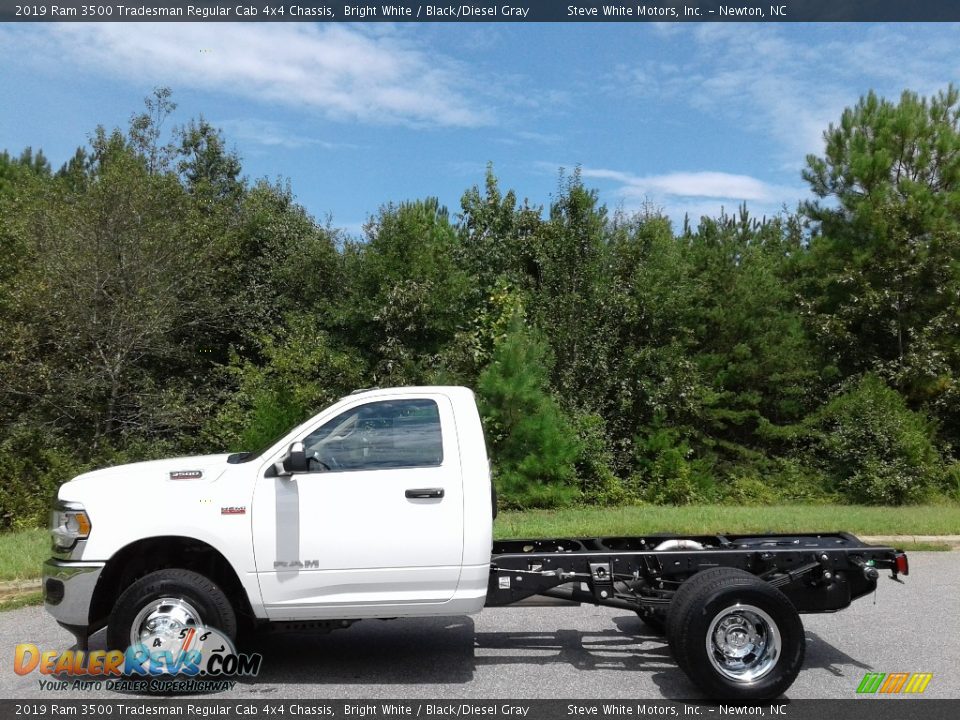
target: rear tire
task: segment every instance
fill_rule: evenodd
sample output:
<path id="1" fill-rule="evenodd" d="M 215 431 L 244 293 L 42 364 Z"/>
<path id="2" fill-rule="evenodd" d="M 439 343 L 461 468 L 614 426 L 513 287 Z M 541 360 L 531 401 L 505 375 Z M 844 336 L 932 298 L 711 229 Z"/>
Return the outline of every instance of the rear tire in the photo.
<path id="1" fill-rule="evenodd" d="M 671 603 L 667 624 L 668 642 L 678 664 L 696 685 L 710 697 L 715 699 L 762 700 L 779 697 L 791 686 L 800 670 L 805 652 L 804 630 L 798 613 L 783 593 L 750 573 L 735 568 L 713 568 L 694 575 L 681 586 Z"/>
<path id="2" fill-rule="evenodd" d="M 109 618 L 107 636 L 108 648 L 123 650 L 136 643 L 149 624 L 161 623 L 169 627 L 171 633 L 192 625 L 200 625 L 215 629 L 232 641 L 236 639 L 237 629 L 236 614 L 230 602 L 217 584 L 199 573 L 183 569 L 165 569 L 150 573 L 130 585 L 119 597 Z"/>

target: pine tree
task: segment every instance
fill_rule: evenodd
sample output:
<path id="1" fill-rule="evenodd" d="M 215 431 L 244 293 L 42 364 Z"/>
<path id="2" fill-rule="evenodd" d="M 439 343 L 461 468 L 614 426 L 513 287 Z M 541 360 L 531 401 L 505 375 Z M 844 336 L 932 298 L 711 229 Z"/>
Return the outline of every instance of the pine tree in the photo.
<path id="1" fill-rule="evenodd" d="M 575 433 L 547 388 L 548 368 L 546 343 L 527 327 L 518 313 L 513 319 L 508 333 L 495 349 L 493 361 L 481 375 L 478 387 L 481 407 L 495 468 L 495 478 L 501 500 L 510 507 L 548 507 L 567 504 L 578 497 L 574 464 L 578 449 Z"/>

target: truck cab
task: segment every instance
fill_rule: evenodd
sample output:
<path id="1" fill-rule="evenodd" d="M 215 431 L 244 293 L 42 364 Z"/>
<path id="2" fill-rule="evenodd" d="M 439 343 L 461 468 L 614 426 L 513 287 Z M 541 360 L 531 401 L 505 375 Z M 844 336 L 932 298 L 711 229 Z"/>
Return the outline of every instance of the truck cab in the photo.
<path id="1" fill-rule="evenodd" d="M 360 391 L 343 398 L 260 451 L 136 463 L 83 474 L 60 488 L 53 522 L 54 554 L 43 569 L 47 611 L 81 640 L 106 624 L 123 624 L 118 605 L 151 603 L 151 595 L 124 597 L 131 586 L 156 571 L 173 567 L 194 572 L 214 583 L 237 613 L 252 621 L 292 621 L 476 613 L 483 607 L 487 590 L 492 539 L 490 470 L 473 393 L 461 387 L 411 387 Z M 116 628 L 115 640 L 136 636 L 136 629 Z"/>

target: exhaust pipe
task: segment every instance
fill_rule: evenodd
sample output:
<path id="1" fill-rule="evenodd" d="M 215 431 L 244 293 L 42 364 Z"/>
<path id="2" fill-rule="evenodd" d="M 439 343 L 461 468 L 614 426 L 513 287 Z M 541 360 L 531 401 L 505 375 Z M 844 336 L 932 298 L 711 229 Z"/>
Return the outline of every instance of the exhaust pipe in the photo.
<path id="1" fill-rule="evenodd" d="M 684 539 L 671 539 L 663 542 L 654 548 L 654 551 L 690 550 L 703 550 L 703 545 L 696 541 Z"/>

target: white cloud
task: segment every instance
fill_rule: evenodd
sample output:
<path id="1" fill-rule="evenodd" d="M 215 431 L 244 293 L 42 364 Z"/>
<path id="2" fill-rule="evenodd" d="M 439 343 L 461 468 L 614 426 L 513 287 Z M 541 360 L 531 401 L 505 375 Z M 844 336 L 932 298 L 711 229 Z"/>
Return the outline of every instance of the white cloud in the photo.
<path id="1" fill-rule="evenodd" d="M 212 123 L 223 130 L 227 139 L 241 141 L 246 145 L 258 145 L 273 148 L 297 149 L 309 146 L 321 148 L 327 150 L 358 149 L 359 145 L 330 141 L 302 135 L 292 131 L 279 122 L 249 118 L 220 120 Z"/>
<path id="2" fill-rule="evenodd" d="M 637 212 L 651 206 L 661 210 L 677 224 L 687 215 L 695 225 L 702 215 L 718 216 L 723 208 L 730 214 L 745 202 L 754 217 L 777 215 L 784 208 L 793 209 L 798 201 L 808 194 L 801 188 L 772 184 L 750 176 L 714 171 L 675 172 L 657 175 L 640 176 L 622 171 L 598 168 L 580 168 L 583 179 L 613 182 L 613 188 L 609 191 L 618 201 L 618 206 L 628 213 Z"/>
<path id="3" fill-rule="evenodd" d="M 688 43 L 687 59 L 673 63 L 657 61 L 621 64 L 613 69 L 610 90 L 615 93 L 628 92 L 652 99 L 686 104 L 707 118 L 722 118 L 772 138 L 782 148 L 778 158 L 783 168 L 794 170 L 803 165 L 806 153 L 822 153 L 822 132 L 870 88 L 895 99 L 906 88 L 925 94 L 933 93 L 960 75 L 960 46 L 956 42 L 956 26 L 925 28 L 921 42 L 909 25 L 852 26 L 703 23 L 673 28 L 667 36 L 655 28 L 654 36 L 673 45 Z"/>
<path id="4" fill-rule="evenodd" d="M 464 92 L 464 70 L 453 59 L 434 53 L 408 40 L 402 30 L 333 24 L 255 23 L 244 24 L 220 23 L 110 23 L 98 24 L 74 23 L 39 27 L 65 60 L 107 74 L 179 88 L 196 88 L 243 97 L 256 102 L 285 104 L 297 108 L 309 108 L 335 120 L 419 126 L 474 127 L 492 123 L 493 115 Z"/>
<path id="5" fill-rule="evenodd" d="M 797 189 L 774 185 L 749 176 L 715 171 L 679 172 L 649 176 L 637 176 L 620 171 L 584 168 L 580 171 L 584 178 L 612 180 L 620 184 L 619 194 L 624 197 L 641 198 L 653 195 L 660 196 L 692 198 L 714 198 L 743 201 L 774 202 L 796 194 Z"/>
<path id="6" fill-rule="evenodd" d="M 556 133 L 548 133 L 533 131 L 520 130 L 515 132 L 511 135 L 497 137 L 495 141 L 501 145 L 516 146 L 532 144 L 555 145 L 560 144 L 563 140 L 563 135 Z"/>

